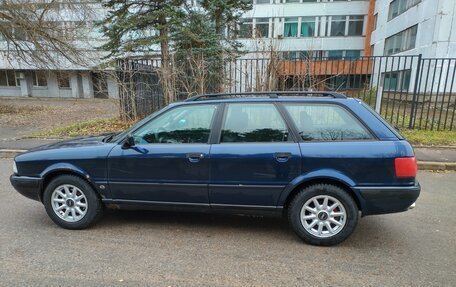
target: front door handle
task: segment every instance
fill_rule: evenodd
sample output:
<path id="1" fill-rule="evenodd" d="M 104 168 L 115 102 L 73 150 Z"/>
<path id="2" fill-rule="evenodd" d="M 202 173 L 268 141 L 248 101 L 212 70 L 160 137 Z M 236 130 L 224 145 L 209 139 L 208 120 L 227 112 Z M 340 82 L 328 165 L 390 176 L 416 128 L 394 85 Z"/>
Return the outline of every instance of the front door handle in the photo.
<path id="1" fill-rule="evenodd" d="M 289 152 L 276 152 L 278 153 L 274 153 L 274 158 L 279 162 L 287 162 L 291 157 L 291 153 Z"/>
<path id="2" fill-rule="evenodd" d="M 204 153 L 188 153 L 187 156 L 188 160 L 193 163 L 199 162 L 204 156 Z"/>

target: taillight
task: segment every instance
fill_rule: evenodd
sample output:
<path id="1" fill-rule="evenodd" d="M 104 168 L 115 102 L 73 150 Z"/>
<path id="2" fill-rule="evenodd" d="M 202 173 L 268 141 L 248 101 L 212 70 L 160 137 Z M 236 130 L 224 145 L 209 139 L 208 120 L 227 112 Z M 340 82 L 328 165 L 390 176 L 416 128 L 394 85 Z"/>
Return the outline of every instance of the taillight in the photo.
<path id="1" fill-rule="evenodd" d="M 414 157 L 404 157 L 400 158 L 395 158 L 395 173 L 397 177 L 406 178 L 416 177 L 417 171 L 417 165 L 416 158 Z"/>

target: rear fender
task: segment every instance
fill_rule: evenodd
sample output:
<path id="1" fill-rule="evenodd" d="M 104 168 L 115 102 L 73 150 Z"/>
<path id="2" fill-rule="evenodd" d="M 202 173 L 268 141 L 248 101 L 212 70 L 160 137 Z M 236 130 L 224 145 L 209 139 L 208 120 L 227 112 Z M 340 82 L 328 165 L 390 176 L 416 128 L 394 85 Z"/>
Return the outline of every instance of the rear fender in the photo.
<path id="1" fill-rule="evenodd" d="M 299 186 L 307 183 L 313 181 L 319 181 L 324 182 L 325 180 L 334 181 L 350 189 L 356 197 L 357 200 L 360 204 L 360 208 L 362 209 L 364 205 L 363 199 L 358 192 L 353 187 L 356 185 L 354 181 L 342 173 L 336 170 L 330 169 L 320 169 L 299 176 L 292 180 L 284 189 L 279 197 L 278 206 L 283 206 L 292 192 Z"/>

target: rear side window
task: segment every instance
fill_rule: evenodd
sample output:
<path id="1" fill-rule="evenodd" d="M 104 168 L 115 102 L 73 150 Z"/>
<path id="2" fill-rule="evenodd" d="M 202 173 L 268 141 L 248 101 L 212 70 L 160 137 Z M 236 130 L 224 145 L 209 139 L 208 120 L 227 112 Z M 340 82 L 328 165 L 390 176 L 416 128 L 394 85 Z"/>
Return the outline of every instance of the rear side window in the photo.
<path id="1" fill-rule="evenodd" d="M 306 141 L 342 141 L 365 140 L 373 139 L 373 137 L 367 129 L 351 114 L 345 109 L 337 105 L 331 104 L 296 104 L 283 104 L 295 123 L 296 126 L 302 139 Z"/>
<path id="2" fill-rule="evenodd" d="M 288 141 L 288 129 L 284 121 L 274 105 L 266 103 L 244 103 L 240 104 L 228 104 L 225 114 L 225 118 L 223 124 L 220 142 L 225 143 L 248 142 L 281 142 Z"/>

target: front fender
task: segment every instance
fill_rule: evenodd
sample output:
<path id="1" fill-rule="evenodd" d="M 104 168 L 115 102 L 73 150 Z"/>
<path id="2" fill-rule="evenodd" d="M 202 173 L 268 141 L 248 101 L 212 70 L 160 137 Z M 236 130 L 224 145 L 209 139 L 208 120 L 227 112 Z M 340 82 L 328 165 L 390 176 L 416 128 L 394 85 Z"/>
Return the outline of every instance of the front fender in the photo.
<path id="1" fill-rule="evenodd" d="M 49 166 L 44 170 L 40 173 L 40 177 L 45 181 L 47 177 L 55 174 L 62 173 L 74 174 L 79 176 L 87 180 L 91 186 L 95 189 L 102 198 L 109 198 L 110 196 L 108 186 L 106 181 L 101 182 L 97 181 L 96 183 L 87 171 L 73 164 L 69 163 L 62 162 L 60 163 L 56 163 Z"/>
<path id="2" fill-rule="evenodd" d="M 353 192 L 357 198 L 361 205 L 363 205 L 363 200 L 360 196 L 358 192 L 352 188 L 356 185 L 354 181 L 340 171 L 332 169 L 320 169 L 303 174 L 293 179 L 284 189 L 279 197 L 278 206 L 283 206 L 289 196 L 295 188 L 304 183 L 316 180 L 330 180 L 338 182 L 350 188 Z"/>
<path id="3" fill-rule="evenodd" d="M 49 175 L 54 173 L 57 172 L 67 172 L 76 174 L 80 176 L 93 183 L 91 178 L 89 174 L 84 170 L 70 163 L 66 163 L 62 162 L 64 163 L 56 163 L 49 166 L 44 170 L 40 173 L 40 177 L 44 179 L 45 178 Z"/>

